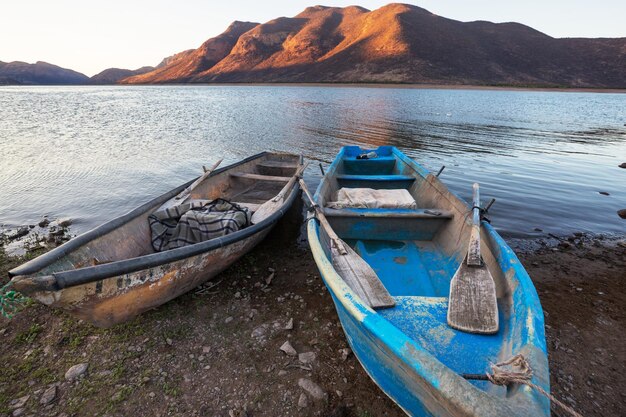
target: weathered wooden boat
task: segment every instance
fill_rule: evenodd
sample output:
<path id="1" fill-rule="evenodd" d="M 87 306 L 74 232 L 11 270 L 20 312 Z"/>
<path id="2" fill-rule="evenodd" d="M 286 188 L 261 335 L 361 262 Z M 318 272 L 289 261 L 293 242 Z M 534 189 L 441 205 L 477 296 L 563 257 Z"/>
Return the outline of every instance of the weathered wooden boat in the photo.
<path id="1" fill-rule="evenodd" d="M 152 246 L 148 216 L 160 207 L 167 206 L 183 191 L 187 189 L 193 181 L 188 182 L 113 220 L 79 236 L 59 247 L 10 271 L 15 289 L 47 305 L 64 309 L 76 316 L 100 327 L 108 327 L 127 320 L 147 310 L 158 306 L 196 287 L 221 272 L 260 242 L 290 207 L 300 193 L 296 178 L 297 171 L 302 167 L 302 156 L 264 152 L 229 166 L 213 171 L 191 191 L 190 199 L 209 199 L 223 198 L 255 211 L 264 203 L 281 196 L 262 221 L 221 237 L 162 252 L 155 252 Z"/>
<path id="2" fill-rule="evenodd" d="M 326 173 L 313 198 L 327 219 L 332 233 L 312 218 L 308 224 L 308 238 L 315 260 L 332 298 L 350 346 L 365 370 L 381 389 L 410 416 L 549 416 L 550 401 L 536 389 L 525 384 L 513 383 L 501 386 L 488 381 L 466 379 L 492 372 L 490 366 L 521 354 L 533 370 L 529 382 L 549 393 L 549 375 L 542 309 L 532 282 L 516 256 L 490 224 L 482 220 L 480 227 L 482 257 L 495 282 L 499 327 L 496 334 L 474 334 L 456 330 L 448 325 L 447 312 L 451 278 L 466 256 L 471 227 L 470 207 L 447 189 L 437 177 L 393 147 L 384 146 L 372 151 L 377 155 L 369 160 L 359 158 L 370 151 L 355 147 L 344 147 Z M 372 307 L 367 289 L 369 284 L 349 282 L 335 266 L 332 252 L 333 232 L 373 268 L 382 286 L 378 285 L 393 302 Z M 338 191 L 343 188 L 399 189 L 408 191 L 417 204 L 415 208 L 372 208 L 336 207 Z M 375 293 L 371 299 L 386 299 Z"/>

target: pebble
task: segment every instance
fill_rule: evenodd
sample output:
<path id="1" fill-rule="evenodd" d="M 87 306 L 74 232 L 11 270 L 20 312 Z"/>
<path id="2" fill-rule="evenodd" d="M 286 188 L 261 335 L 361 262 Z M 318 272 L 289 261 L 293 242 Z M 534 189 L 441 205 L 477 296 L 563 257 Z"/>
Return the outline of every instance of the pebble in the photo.
<path id="1" fill-rule="evenodd" d="M 622 163 L 618 166 L 621 168 L 625 168 L 626 170 L 626 162 Z M 626 127 L 626 124 L 625 125 Z"/>
<path id="2" fill-rule="evenodd" d="M 65 379 L 71 381 L 76 379 L 80 377 L 85 374 L 90 364 L 86 363 L 81 363 L 76 365 L 75 365 L 68 369 L 68 370 L 65 374 Z"/>
<path id="3" fill-rule="evenodd" d="M 209 346 L 203 346 L 202 348 L 202 352 L 203 354 L 207 354 L 210 353 L 211 349 L 211 347 Z"/>
<path id="4" fill-rule="evenodd" d="M 611 195 L 607 192 L 605 191 L 604 191 L 600 191 L 599 194 L 607 196 Z"/>
<path id="5" fill-rule="evenodd" d="M 293 325 L 294 321 L 291 317 L 285 326 L 285 330 L 291 330 L 293 329 Z"/>
<path id="6" fill-rule="evenodd" d="M 241 292 L 237 291 L 234 295 L 234 297 L 238 299 L 241 298 Z"/>
<path id="7" fill-rule="evenodd" d="M 302 393 L 301 394 L 298 401 L 298 408 L 306 408 L 308 405 L 308 400 L 306 396 L 306 394 Z"/>
<path id="8" fill-rule="evenodd" d="M 38 224 L 39 227 L 43 228 L 47 227 L 50 223 L 50 222 L 47 218 L 43 218 Z"/>
<path id="9" fill-rule="evenodd" d="M 622 209 L 617 211 L 618 216 L 623 219 L 626 219 L 626 209 Z"/>
<path id="10" fill-rule="evenodd" d="M 298 355 L 298 357 L 299 361 L 304 364 L 309 364 L 315 361 L 316 357 L 316 356 L 315 352 L 305 352 Z"/>
<path id="11" fill-rule="evenodd" d="M 311 380 L 306 378 L 300 378 L 298 381 L 298 385 L 305 391 L 315 399 L 320 400 L 327 400 L 327 395 L 321 387 Z"/>
<path id="12" fill-rule="evenodd" d="M 285 370 L 280 370 L 278 373 L 279 376 L 283 376 L 287 375 L 287 371 Z"/>
<path id="13" fill-rule="evenodd" d="M 172 339 L 168 338 L 166 338 L 166 343 L 171 346 L 173 343 Z"/>
<path id="14" fill-rule="evenodd" d="M 341 357 L 342 361 L 346 361 L 349 356 L 350 356 L 351 352 L 352 352 L 350 348 L 344 348 L 340 350 L 341 354 Z"/>
<path id="15" fill-rule="evenodd" d="M 12 414 L 12 417 L 19 417 L 25 414 L 25 408 L 17 408 L 19 409 L 15 409 Z"/>
<path id="16" fill-rule="evenodd" d="M 69 218 L 58 219 L 57 222 L 58 226 L 64 228 L 68 227 L 72 224 L 72 220 Z"/>
<path id="17" fill-rule="evenodd" d="M 289 341 L 286 341 L 280 348 L 280 350 L 290 356 L 297 356 L 297 352 L 293 347 Z"/>
<path id="18" fill-rule="evenodd" d="M 24 406 L 29 399 L 31 395 L 25 395 L 25 396 L 12 400 L 9 405 L 9 408 L 13 409 L 20 408 L 24 407 Z"/>
<path id="19" fill-rule="evenodd" d="M 53 402 L 57 397 L 57 386 L 55 385 L 51 385 L 43 394 L 40 400 L 40 404 L 44 405 L 44 406 L 49 404 Z"/>
<path id="20" fill-rule="evenodd" d="M 227 317 L 224 322 L 226 323 L 226 324 L 231 322 L 233 321 L 233 317 Z"/>

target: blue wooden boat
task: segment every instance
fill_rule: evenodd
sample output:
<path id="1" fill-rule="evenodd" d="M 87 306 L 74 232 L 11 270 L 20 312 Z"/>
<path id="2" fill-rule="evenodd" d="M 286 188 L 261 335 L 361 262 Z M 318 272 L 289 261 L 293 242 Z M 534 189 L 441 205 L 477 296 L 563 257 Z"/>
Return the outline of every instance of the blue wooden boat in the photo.
<path id="1" fill-rule="evenodd" d="M 316 220 L 308 222 L 308 240 L 322 277 L 331 294 L 350 346 L 365 370 L 380 388 L 410 416 L 549 416 L 550 403 L 547 397 L 525 384 L 496 385 L 484 380 L 467 380 L 467 374 L 484 374 L 491 371 L 489 366 L 521 354 L 532 367 L 532 383 L 549 393 L 549 374 L 542 307 L 530 278 L 516 256 L 490 224 L 483 221 L 480 227 L 482 257 L 495 282 L 499 319 L 499 331 L 490 335 L 466 333 L 449 327 L 446 318 L 451 279 L 465 256 L 471 227 L 470 207 L 447 189 L 437 177 L 393 147 L 383 146 L 374 150 L 376 157 L 361 160 L 360 155 L 373 151 L 350 146 L 343 148 L 329 168 L 313 197 L 323 211 L 334 232 L 372 267 L 393 301 L 392 306 L 372 308 L 342 277 L 333 265 L 330 237 Z M 362 208 L 347 207 L 331 208 L 341 188 L 403 189 L 408 191 L 417 204 L 416 208 Z"/>

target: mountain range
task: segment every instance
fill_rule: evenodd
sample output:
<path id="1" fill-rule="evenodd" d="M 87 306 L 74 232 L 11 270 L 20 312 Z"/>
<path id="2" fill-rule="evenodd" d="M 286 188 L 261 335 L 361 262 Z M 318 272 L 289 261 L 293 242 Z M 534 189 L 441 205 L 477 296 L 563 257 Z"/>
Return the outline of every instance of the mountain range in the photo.
<path id="1" fill-rule="evenodd" d="M 161 84 L 166 83 L 313 83 L 426 83 L 430 84 L 564 87 L 626 88 L 626 38 L 554 38 L 520 23 L 462 22 L 435 15 L 417 6 L 402 4 L 391 4 L 372 11 L 356 6 L 342 8 L 319 6 L 310 7 L 294 17 L 281 17 L 266 23 L 234 22 L 221 34 L 204 42 L 199 48 L 186 50 L 165 59 L 154 68 L 145 67 L 135 71 L 108 69 L 83 83 Z M 5 68 L 13 64 L 0 64 L 0 83 L 16 72 L 5 74 Z M 80 84 L 80 74 L 72 72 L 65 75 L 68 79 Z"/>

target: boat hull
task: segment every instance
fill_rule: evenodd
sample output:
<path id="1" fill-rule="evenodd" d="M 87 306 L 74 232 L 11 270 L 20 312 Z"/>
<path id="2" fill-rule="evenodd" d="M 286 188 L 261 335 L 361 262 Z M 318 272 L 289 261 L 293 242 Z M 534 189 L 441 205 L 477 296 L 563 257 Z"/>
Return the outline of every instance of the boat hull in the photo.
<path id="1" fill-rule="evenodd" d="M 154 267 L 56 291 L 43 291 L 35 292 L 29 295 L 48 306 L 65 310 L 79 318 L 89 322 L 98 327 L 107 328 L 127 321 L 144 312 L 157 307 L 191 290 L 217 275 L 246 254 L 265 238 L 272 228 L 268 227 L 258 233 L 237 242 L 197 255 Z"/>
<path id="2" fill-rule="evenodd" d="M 189 198 L 210 200 L 222 197 L 255 211 L 279 193 L 283 196 L 262 219 L 246 227 L 223 236 L 157 253 L 151 245 L 152 237 L 148 219 L 151 213 L 172 201 L 193 182 L 188 182 L 160 196 L 125 214 L 83 234 L 48 252 L 10 271 L 11 283 L 16 290 L 49 306 L 63 309 L 80 318 L 100 327 L 109 327 L 128 320 L 145 311 L 156 307 L 194 288 L 218 274 L 255 247 L 287 212 L 300 194 L 295 175 L 302 162 L 302 156 L 264 152 L 226 167 L 215 170 L 198 184 Z"/>
<path id="3" fill-rule="evenodd" d="M 531 383 L 549 393 L 549 375 L 542 309 L 532 281 L 511 249 L 488 223 L 481 222 L 482 256 L 493 274 L 497 292 L 501 327 L 495 335 L 478 335 L 465 333 L 448 327 L 446 319 L 450 279 L 467 252 L 467 213 L 471 209 L 435 177 L 395 148 L 384 147 L 374 150 L 379 157 L 365 162 L 354 157 L 369 150 L 346 146 L 330 166 L 315 195 L 316 203 L 323 207 L 333 199 L 340 187 L 381 188 L 379 182 L 414 177 L 403 186 L 411 192 L 418 206 L 410 215 L 395 209 L 342 208 L 338 214 L 326 209 L 330 224 L 376 272 L 397 304 L 386 308 L 373 308 L 354 291 L 334 267 L 328 234 L 312 218 L 308 222 L 308 241 L 322 278 L 330 293 L 350 347 L 366 372 L 381 389 L 409 415 L 448 417 L 471 416 L 550 416 L 550 401 L 546 396 L 526 385 L 497 386 L 487 381 L 468 381 L 461 374 L 488 373 L 491 364 L 504 361 L 518 354 L 526 358 L 533 371 Z M 442 213 L 433 219 L 423 216 L 426 211 Z"/>

